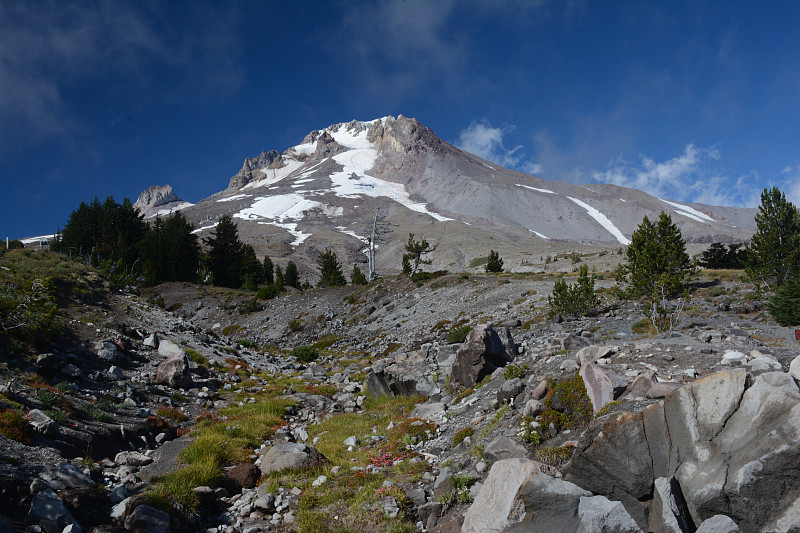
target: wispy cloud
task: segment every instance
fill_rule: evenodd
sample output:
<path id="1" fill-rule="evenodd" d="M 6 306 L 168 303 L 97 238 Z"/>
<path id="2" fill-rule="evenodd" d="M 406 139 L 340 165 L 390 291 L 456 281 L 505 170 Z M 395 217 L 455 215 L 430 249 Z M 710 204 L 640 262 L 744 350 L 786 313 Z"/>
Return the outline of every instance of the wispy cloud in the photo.
<path id="1" fill-rule="evenodd" d="M 783 187 L 781 188 L 785 193 L 788 200 L 796 206 L 800 208 L 800 166 L 786 166 L 781 173 L 781 177 L 783 182 Z"/>
<path id="2" fill-rule="evenodd" d="M 509 168 L 532 174 L 538 174 L 541 170 L 541 165 L 529 160 L 525 161 L 522 144 L 510 149 L 505 147 L 503 141 L 506 134 L 514 130 L 514 126 L 509 126 L 502 128 L 494 127 L 485 119 L 474 121 L 466 128 L 460 132 L 456 144 L 461 149 L 485 159 Z"/>
<path id="3" fill-rule="evenodd" d="M 693 144 L 687 144 L 680 155 L 660 162 L 643 155 L 637 165 L 621 159 L 614 160 L 605 170 L 588 172 L 588 177 L 595 183 L 608 183 L 638 189 L 658 197 L 683 201 L 704 203 L 714 205 L 737 205 L 752 206 L 757 205 L 760 190 L 757 184 L 759 177 L 755 172 L 736 178 L 722 175 L 715 167 L 721 156 L 718 149 L 697 147 Z"/>

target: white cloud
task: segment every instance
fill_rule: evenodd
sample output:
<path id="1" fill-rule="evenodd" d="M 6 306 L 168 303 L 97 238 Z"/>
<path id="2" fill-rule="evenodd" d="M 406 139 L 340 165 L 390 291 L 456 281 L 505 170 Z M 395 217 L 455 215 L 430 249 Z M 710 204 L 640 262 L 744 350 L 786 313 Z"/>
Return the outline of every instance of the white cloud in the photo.
<path id="1" fill-rule="evenodd" d="M 720 151 L 713 148 L 702 148 L 689 143 L 684 149 L 682 154 L 662 162 L 658 162 L 648 156 L 642 156 L 639 165 L 620 159 L 612 162 L 606 170 L 589 172 L 592 182 L 613 184 L 638 189 L 658 197 L 689 202 L 696 202 L 714 205 L 739 205 L 752 206 L 757 200 L 759 191 L 756 185 L 759 176 L 754 173 L 734 179 L 719 175 L 714 170 L 715 163 L 721 159 Z"/>
<path id="2" fill-rule="evenodd" d="M 794 167 L 788 166 L 782 170 L 783 180 L 783 186 L 781 188 L 784 192 L 788 200 L 796 206 L 800 207 L 800 166 Z"/>
<path id="3" fill-rule="evenodd" d="M 459 133 L 456 145 L 463 150 L 508 168 L 531 174 L 539 174 L 543 168 L 533 161 L 523 161 L 522 144 L 511 149 L 506 148 L 503 143 L 504 135 L 513 130 L 513 126 L 502 128 L 493 127 L 487 120 L 474 121 L 466 128 Z"/>

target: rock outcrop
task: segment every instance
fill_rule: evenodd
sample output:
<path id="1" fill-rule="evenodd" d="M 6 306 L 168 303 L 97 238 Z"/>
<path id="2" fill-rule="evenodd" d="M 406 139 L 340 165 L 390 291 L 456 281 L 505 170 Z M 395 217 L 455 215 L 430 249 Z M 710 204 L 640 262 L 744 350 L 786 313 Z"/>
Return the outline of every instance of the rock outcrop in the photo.
<path id="1" fill-rule="evenodd" d="M 484 324 L 476 327 L 469 333 L 464 343 L 458 350 L 452 367 L 451 380 L 452 384 L 470 388 L 486 376 L 492 374 L 497 368 L 505 366 L 514 360 L 516 355 L 516 347 L 510 333 L 507 328 L 501 328 L 498 332 L 490 326 Z"/>

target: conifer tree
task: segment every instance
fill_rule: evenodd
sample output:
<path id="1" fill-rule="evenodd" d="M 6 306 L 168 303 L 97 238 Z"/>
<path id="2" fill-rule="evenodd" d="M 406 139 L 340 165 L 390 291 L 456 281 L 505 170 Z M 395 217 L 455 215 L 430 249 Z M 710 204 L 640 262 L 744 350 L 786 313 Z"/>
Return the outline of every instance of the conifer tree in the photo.
<path id="1" fill-rule="evenodd" d="M 368 281 L 366 277 L 357 264 L 354 264 L 350 279 L 351 279 L 351 284 L 356 285 L 367 285 Z"/>
<path id="2" fill-rule="evenodd" d="M 205 239 L 208 250 L 206 254 L 206 264 L 213 284 L 215 285 L 233 288 L 239 288 L 242 284 L 242 271 L 241 264 L 242 244 L 238 236 L 238 231 L 230 215 L 223 215 L 220 219 L 211 236 Z"/>
<path id="3" fill-rule="evenodd" d="M 765 188 L 761 195 L 761 204 L 755 217 L 757 230 L 747 248 L 748 256 L 747 276 L 760 288 L 775 290 L 786 282 L 792 275 L 800 270 L 800 213 L 797 207 L 786 199 L 785 195 L 776 186 L 769 190 Z"/>
<path id="4" fill-rule="evenodd" d="M 500 259 L 499 253 L 493 250 L 490 250 L 485 268 L 486 273 L 499 273 L 503 272 L 503 261 L 501 257 Z"/>
<path id="5" fill-rule="evenodd" d="M 628 294 L 634 297 L 642 296 L 653 297 L 657 288 L 663 289 L 670 298 L 681 293 L 686 276 L 693 270 L 680 230 L 672 221 L 670 216 L 662 211 L 656 224 L 652 223 L 646 216 L 633 234 L 627 249 L 627 270 L 630 274 Z"/>
<path id="6" fill-rule="evenodd" d="M 414 240 L 414 234 L 409 232 L 409 237 L 405 247 L 406 252 L 403 256 L 402 268 L 404 273 L 410 277 L 416 273 L 420 265 L 427 265 L 433 262 L 429 259 L 423 259 L 423 256 L 429 253 L 433 250 L 427 240 L 423 239 L 419 241 Z"/>
<path id="7" fill-rule="evenodd" d="M 285 284 L 284 283 L 284 274 L 282 269 L 280 265 L 276 265 L 275 270 L 275 280 L 274 285 L 278 293 L 284 291 Z"/>
<path id="8" fill-rule="evenodd" d="M 272 261 L 269 256 L 265 256 L 263 262 L 264 280 L 267 285 L 272 285 L 274 282 L 274 266 Z"/>
<path id="9" fill-rule="evenodd" d="M 296 265 L 293 261 L 288 261 L 284 274 L 284 285 L 288 287 L 292 287 L 298 289 L 300 288 L 299 276 L 298 269 Z"/>
<path id="10" fill-rule="evenodd" d="M 771 314 L 780 325 L 785 326 L 795 326 L 800 325 L 800 273 L 798 273 L 788 279 L 778 288 L 768 304 L 768 308 Z"/>
<path id="11" fill-rule="evenodd" d="M 320 275 L 320 279 L 317 284 L 317 288 L 346 285 L 346 281 L 335 253 L 330 248 L 326 248 L 325 252 L 320 255 L 317 262 Z"/>

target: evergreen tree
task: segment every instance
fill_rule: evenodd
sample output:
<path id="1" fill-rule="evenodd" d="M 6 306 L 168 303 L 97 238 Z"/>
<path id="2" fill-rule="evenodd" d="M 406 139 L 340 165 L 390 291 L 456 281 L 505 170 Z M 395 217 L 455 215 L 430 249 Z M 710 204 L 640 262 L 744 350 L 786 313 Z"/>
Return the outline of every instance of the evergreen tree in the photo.
<path id="1" fill-rule="evenodd" d="M 702 253 L 698 263 L 705 268 L 712 269 L 739 269 L 744 268 L 746 257 L 745 251 L 741 249 L 742 243 L 735 243 L 728 245 L 727 250 L 724 244 L 718 243 L 712 243 L 707 250 Z"/>
<path id="2" fill-rule="evenodd" d="M 598 298 L 594 291 L 594 276 L 590 275 L 586 265 L 582 265 L 579 271 L 579 275 L 576 283 L 568 286 L 563 278 L 556 281 L 552 294 L 548 297 L 548 301 L 551 307 L 550 315 L 563 314 L 575 317 L 585 315 L 593 311 L 600 303 Z"/>
<path id="3" fill-rule="evenodd" d="M 322 288 L 322 287 L 341 286 L 346 284 L 346 280 L 336 255 L 330 248 L 326 248 L 325 252 L 321 253 L 317 261 L 320 278 L 316 286 Z"/>
<path id="4" fill-rule="evenodd" d="M 500 259 L 499 253 L 493 250 L 490 250 L 487 262 L 485 268 L 486 273 L 499 273 L 503 272 L 503 261 L 501 257 Z"/>
<path id="5" fill-rule="evenodd" d="M 206 265 L 210 274 L 212 282 L 215 285 L 233 288 L 241 287 L 243 279 L 241 264 L 242 244 L 238 236 L 238 231 L 230 215 L 223 215 L 220 219 L 211 236 L 204 240 L 207 247 L 206 260 Z"/>
<path id="6" fill-rule="evenodd" d="M 628 263 L 626 267 L 630 275 L 628 292 L 630 296 L 654 296 L 657 288 L 664 290 L 667 296 L 671 297 L 682 293 L 684 279 L 693 269 L 679 228 L 672 222 L 671 217 L 662 211 L 657 223 L 653 224 L 646 216 L 633 234 L 627 249 Z"/>
<path id="7" fill-rule="evenodd" d="M 413 233 L 409 233 L 409 238 L 405 246 L 406 253 L 403 256 L 403 261 L 402 265 L 404 273 L 410 277 L 416 273 L 420 265 L 429 265 L 433 261 L 429 259 L 423 259 L 423 256 L 433 251 L 427 240 L 415 241 Z"/>
<path id="8" fill-rule="evenodd" d="M 284 285 L 288 287 L 292 287 L 298 289 L 300 288 L 299 276 L 298 269 L 295 263 L 290 260 L 287 264 L 284 274 Z"/>
<path id="9" fill-rule="evenodd" d="M 255 252 L 252 246 L 248 244 L 242 244 L 241 248 L 240 257 L 242 284 L 242 289 L 254 291 L 257 290 L 258 286 L 263 280 L 263 266 L 257 259 Z"/>
<path id="10" fill-rule="evenodd" d="M 797 273 L 788 279 L 778 288 L 768 304 L 768 308 L 771 314 L 780 325 L 785 326 L 795 326 L 800 325 L 800 273 Z"/>
<path id="11" fill-rule="evenodd" d="M 282 269 L 280 265 L 276 265 L 275 270 L 275 280 L 274 285 L 278 293 L 284 291 L 284 274 Z"/>
<path id="12" fill-rule="evenodd" d="M 765 188 L 761 195 L 761 204 L 755 217 L 757 229 L 747 249 L 749 262 L 747 272 L 750 279 L 759 287 L 775 290 L 786 282 L 792 275 L 800 270 L 800 212 L 791 202 L 787 201 L 784 194 L 776 186 L 769 190 Z"/>
<path id="13" fill-rule="evenodd" d="M 368 281 L 366 277 L 360 269 L 358 265 L 354 263 L 353 269 L 351 275 L 351 284 L 356 285 L 367 285 Z"/>
<path id="14" fill-rule="evenodd" d="M 264 280 L 267 285 L 272 285 L 274 282 L 274 268 L 272 260 L 269 256 L 265 256 L 263 262 Z"/>

